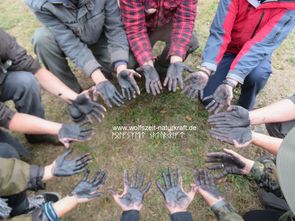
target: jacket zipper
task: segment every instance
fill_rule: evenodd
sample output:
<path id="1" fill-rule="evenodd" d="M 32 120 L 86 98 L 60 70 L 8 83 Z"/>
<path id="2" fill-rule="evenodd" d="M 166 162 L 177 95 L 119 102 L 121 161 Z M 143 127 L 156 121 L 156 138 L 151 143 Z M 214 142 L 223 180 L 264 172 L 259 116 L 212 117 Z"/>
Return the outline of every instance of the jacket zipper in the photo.
<path id="1" fill-rule="evenodd" d="M 281 29 L 277 32 L 273 39 L 273 42 L 281 33 L 281 32 L 287 25 L 291 20 L 293 18 L 289 18 L 283 25 Z"/>
<path id="2" fill-rule="evenodd" d="M 264 16 L 264 11 L 263 11 L 260 17 L 259 22 L 258 22 L 252 35 L 251 38 L 252 39 L 256 33 L 259 27 Z"/>

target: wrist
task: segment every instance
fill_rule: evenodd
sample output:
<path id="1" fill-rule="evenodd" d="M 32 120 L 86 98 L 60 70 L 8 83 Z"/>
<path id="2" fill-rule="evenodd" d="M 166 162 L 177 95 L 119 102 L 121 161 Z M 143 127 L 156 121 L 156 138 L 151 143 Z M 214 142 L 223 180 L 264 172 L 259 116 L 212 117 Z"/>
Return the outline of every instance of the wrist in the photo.
<path id="1" fill-rule="evenodd" d="M 45 166 L 44 171 L 44 175 L 42 180 L 43 182 L 45 181 L 52 180 L 50 179 L 54 178 L 53 172 L 54 168 L 54 164 L 54 163 L 47 166 Z"/>
<path id="2" fill-rule="evenodd" d="M 231 78 L 227 77 L 225 81 L 224 79 L 224 83 L 232 87 L 233 88 L 235 88 L 238 84 L 239 82 Z"/>
<path id="3" fill-rule="evenodd" d="M 170 63 L 173 64 L 171 63 L 183 62 L 183 59 L 181 57 L 173 55 L 173 56 L 170 57 Z"/>
<path id="4" fill-rule="evenodd" d="M 107 80 L 103 74 L 98 68 L 97 70 L 92 73 L 91 77 L 95 84 L 97 84 L 103 81 Z"/>
<path id="5" fill-rule="evenodd" d="M 144 63 L 143 65 L 149 65 L 153 67 L 154 67 L 154 64 L 152 60 L 149 61 Z"/>
<path id="6" fill-rule="evenodd" d="M 209 77 L 211 76 L 212 72 L 211 70 L 204 66 L 202 66 L 199 68 L 199 72 L 200 71 L 204 73 Z"/>
<path id="7" fill-rule="evenodd" d="M 126 64 L 122 64 L 118 66 L 116 70 L 117 74 L 118 74 L 122 71 L 127 69 L 127 65 Z"/>

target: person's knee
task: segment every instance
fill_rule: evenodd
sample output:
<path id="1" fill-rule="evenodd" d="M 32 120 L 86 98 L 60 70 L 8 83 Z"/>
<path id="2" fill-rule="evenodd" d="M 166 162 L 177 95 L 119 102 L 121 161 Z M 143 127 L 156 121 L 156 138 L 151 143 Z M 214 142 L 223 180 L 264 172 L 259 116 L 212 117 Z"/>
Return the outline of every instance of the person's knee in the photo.
<path id="1" fill-rule="evenodd" d="M 22 90 L 26 93 L 40 93 L 40 86 L 38 81 L 35 76 L 31 73 L 27 72 L 22 72 L 22 74 L 19 74 L 18 88 Z"/>
<path id="2" fill-rule="evenodd" d="M 52 41 L 53 37 L 51 33 L 48 29 L 44 28 L 40 28 L 35 31 L 32 42 L 33 42 L 33 46 L 36 53 L 41 53 L 45 50 L 48 50 L 49 45 L 50 47 L 50 42 Z"/>
<path id="3" fill-rule="evenodd" d="M 18 153 L 10 144 L 6 143 L 0 143 L 0 157 L 5 158 L 13 158 L 20 159 L 20 157 Z"/>

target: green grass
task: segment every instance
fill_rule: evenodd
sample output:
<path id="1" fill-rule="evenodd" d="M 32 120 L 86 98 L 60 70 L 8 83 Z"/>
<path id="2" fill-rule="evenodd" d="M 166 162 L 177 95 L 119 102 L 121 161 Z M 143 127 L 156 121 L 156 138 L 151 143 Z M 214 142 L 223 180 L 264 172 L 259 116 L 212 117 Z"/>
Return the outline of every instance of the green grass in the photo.
<path id="1" fill-rule="evenodd" d="M 95 126 L 96 134 L 91 141 L 84 143 L 78 143 L 74 145 L 77 154 L 84 152 L 90 152 L 95 158 L 90 167 L 93 170 L 100 168 L 108 170 L 109 176 L 106 187 L 112 187 L 122 190 L 123 186 L 122 177 L 124 168 L 132 171 L 138 168 L 146 174 L 146 178 L 153 181 L 152 189 L 145 199 L 144 205 L 141 216 L 141 220 L 150 221 L 160 221 L 169 220 L 168 214 L 163 203 L 163 199 L 156 187 L 155 180 L 161 176 L 161 170 L 170 166 L 174 168 L 179 167 L 183 174 L 185 189 L 188 190 L 191 182 L 193 170 L 204 166 L 204 157 L 208 151 L 215 151 L 228 146 L 210 138 L 207 133 L 209 127 L 206 121 L 208 114 L 198 102 L 190 100 L 179 93 L 172 93 L 164 92 L 159 96 L 155 97 L 145 94 L 142 81 L 141 84 L 142 95 L 133 101 L 129 101 L 122 107 L 109 110 L 103 123 Z M 295 39 L 294 32 L 274 55 L 273 64 L 278 75 L 273 75 L 275 79 L 271 79 L 270 85 L 259 98 L 258 107 L 267 104 L 285 95 L 293 90 L 291 77 L 294 72 L 294 59 Z M 32 53 L 31 39 L 35 29 L 40 26 L 32 14 L 22 1 L 1 0 L 0 5 L 0 27 L 5 29 L 15 36 L 21 45 Z M 159 125 L 180 125 L 195 126 L 198 130 L 185 132 L 184 136 L 176 139 L 165 139 L 161 137 L 152 138 L 150 132 L 146 132 L 143 139 L 112 139 L 113 126 L 131 126 L 144 125 L 148 126 Z M 231 176 L 219 184 L 220 189 L 228 201 L 232 203 L 240 213 L 260 206 L 257 198 L 255 186 L 244 178 Z M 67 215 L 64 220 L 75 221 L 85 220 L 94 221 L 106 221 L 119 220 L 121 210 L 107 194 L 105 197 L 84 205 Z M 195 28 L 199 38 L 201 46 L 187 61 L 194 69 L 200 62 L 201 54 L 209 32 L 209 27 L 214 15 L 218 0 L 199 1 L 198 17 Z M 66 104 L 43 91 L 43 101 L 48 119 L 61 122 L 70 122 L 67 112 Z M 33 163 L 45 165 L 55 159 L 57 155 L 63 151 L 62 147 L 38 145 L 31 147 L 34 158 Z M 215 220 L 214 216 L 200 196 L 196 197 L 189 209 L 193 214 L 195 220 L 206 221 Z M 48 183 L 48 190 L 57 191 L 65 195 L 69 192 L 71 188 L 82 176 L 76 176 L 70 178 L 60 179 Z M 250 148 L 238 151 L 244 155 L 255 159 L 264 152 L 256 148 Z M 86 88 L 92 84 L 90 80 L 85 78 L 81 73 L 76 71 L 82 86 Z M 280 82 L 279 87 L 276 82 Z M 19 136 L 24 141 L 23 137 Z"/>

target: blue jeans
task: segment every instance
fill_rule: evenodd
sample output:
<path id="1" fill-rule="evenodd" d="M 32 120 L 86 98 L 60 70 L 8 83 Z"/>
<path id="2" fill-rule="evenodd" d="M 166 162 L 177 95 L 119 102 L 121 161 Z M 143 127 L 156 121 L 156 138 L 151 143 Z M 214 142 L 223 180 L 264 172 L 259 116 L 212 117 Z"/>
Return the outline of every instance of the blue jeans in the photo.
<path id="1" fill-rule="evenodd" d="M 272 73 L 271 62 L 271 55 L 264 60 L 254 69 L 249 74 L 245 79 L 244 83 L 241 87 L 241 94 L 237 104 L 249 110 L 252 110 L 254 106 L 256 101 L 256 97 L 261 90 L 263 89 L 266 84 L 268 79 Z M 236 54 L 225 54 L 217 68 L 215 74 L 211 76 L 207 85 L 204 90 L 204 97 L 212 95 L 220 84 L 225 80 L 230 68 L 230 67 L 236 56 Z M 211 101 L 206 101 L 205 105 Z"/>

